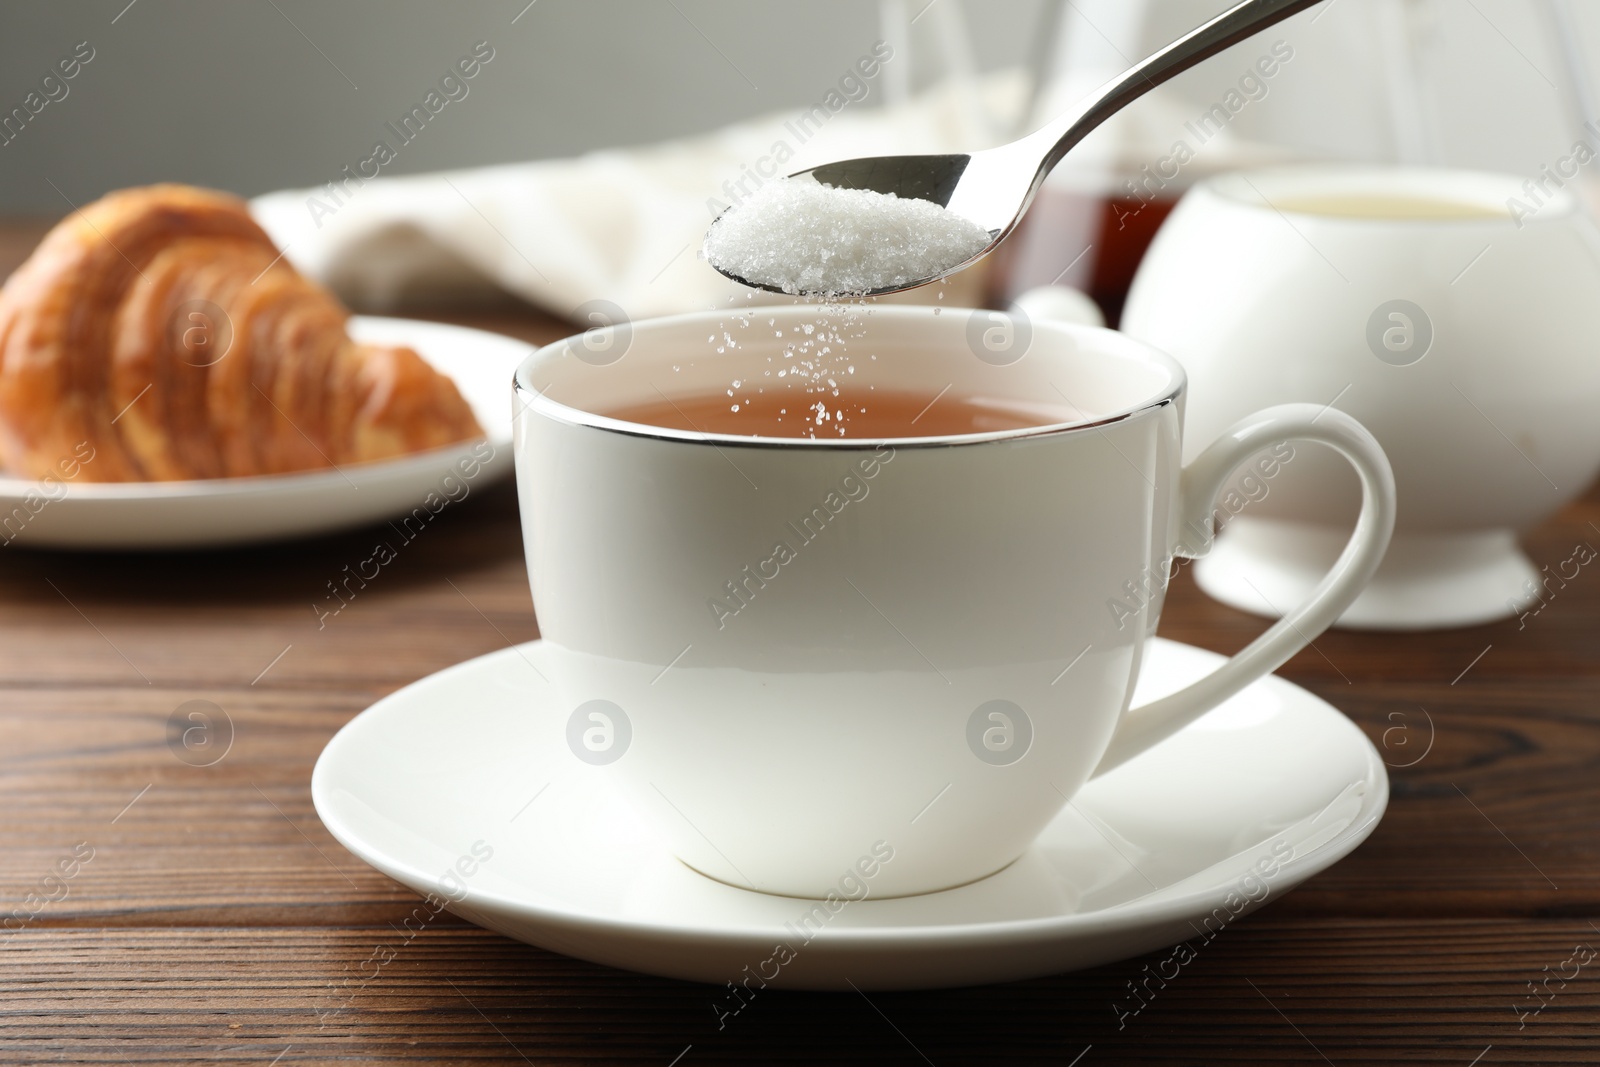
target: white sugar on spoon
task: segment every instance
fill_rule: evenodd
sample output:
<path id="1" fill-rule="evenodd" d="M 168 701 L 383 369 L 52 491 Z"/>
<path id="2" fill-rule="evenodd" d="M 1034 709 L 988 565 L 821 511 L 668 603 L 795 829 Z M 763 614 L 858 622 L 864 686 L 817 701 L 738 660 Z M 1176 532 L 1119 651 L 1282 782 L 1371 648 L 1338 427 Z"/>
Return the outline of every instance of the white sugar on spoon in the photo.
<path id="1" fill-rule="evenodd" d="M 811 180 L 779 179 L 766 182 L 746 201 L 724 213 L 708 231 L 703 249 L 706 260 L 722 273 L 760 287 L 795 294 L 853 295 L 898 289 L 927 278 L 941 276 L 978 255 L 991 243 L 992 235 L 977 224 L 930 201 L 861 189 L 834 188 Z"/>

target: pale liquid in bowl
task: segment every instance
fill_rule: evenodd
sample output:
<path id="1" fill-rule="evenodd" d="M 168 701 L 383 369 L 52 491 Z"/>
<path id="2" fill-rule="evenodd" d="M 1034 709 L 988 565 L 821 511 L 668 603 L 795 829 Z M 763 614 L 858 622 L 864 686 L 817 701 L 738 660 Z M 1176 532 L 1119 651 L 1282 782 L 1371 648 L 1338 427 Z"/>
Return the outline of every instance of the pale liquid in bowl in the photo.
<path id="1" fill-rule="evenodd" d="M 1452 220 L 1510 219 L 1509 213 L 1504 207 L 1440 197 L 1387 194 L 1346 194 L 1279 197 L 1272 200 L 1272 206 L 1281 211 L 1336 217 L 1377 220 L 1398 219 Z"/>

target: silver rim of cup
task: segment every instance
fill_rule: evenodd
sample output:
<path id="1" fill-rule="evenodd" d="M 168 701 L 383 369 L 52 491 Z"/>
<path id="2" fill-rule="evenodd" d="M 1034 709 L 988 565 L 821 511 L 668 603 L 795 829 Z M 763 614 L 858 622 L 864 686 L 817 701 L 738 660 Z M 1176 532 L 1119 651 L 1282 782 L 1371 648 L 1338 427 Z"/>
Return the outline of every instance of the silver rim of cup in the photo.
<path id="1" fill-rule="evenodd" d="M 536 348 L 520 364 L 512 377 L 518 417 L 531 410 L 558 423 L 640 438 L 723 447 L 760 448 L 823 448 L 841 451 L 871 451 L 890 441 L 897 448 L 949 448 L 1088 432 L 1150 414 L 1178 401 L 1187 382 L 1181 365 L 1161 351 L 1111 330 L 1047 322 L 1054 329 L 1114 336 L 1118 345 L 1140 349 L 1144 357 L 1168 371 L 1171 383 L 1166 390 L 1136 404 L 1098 418 L 976 434 L 894 438 L 823 438 L 748 436 L 674 429 L 630 422 L 574 407 L 553 399 L 532 384 L 531 377 L 536 366 L 565 356 L 574 359 L 573 349 L 587 334 L 572 335 Z M 717 322 L 741 311 L 712 311 L 647 319 L 627 325 L 633 331 L 656 329 L 696 321 Z M 874 307 L 873 314 L 889 318 L 930 318 L 934 309 L 919 306 Z M 791 313 L 820 305 L 798 305 L 791 308 L 762 308 L 753 310 Z"/>

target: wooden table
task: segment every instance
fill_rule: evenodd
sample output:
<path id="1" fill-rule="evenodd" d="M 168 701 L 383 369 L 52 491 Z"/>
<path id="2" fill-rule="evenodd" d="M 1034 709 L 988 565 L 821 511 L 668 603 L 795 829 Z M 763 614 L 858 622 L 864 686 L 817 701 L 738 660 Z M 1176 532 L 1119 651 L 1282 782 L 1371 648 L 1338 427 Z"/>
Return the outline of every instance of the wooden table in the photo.
<path id="1" fill-rule="evenodd" d="M 500 485 L 447 510 L 347 609 L 320 631 L 313 608 L 331 577 L 371 548 L 368 530 L 264 548 L 174 555 L 94 555 L 0 549 L 0 911 L 8 912 L 34 893 L 58 897 L 0 945 L 0 1062 L 296 1063 L 369 1062 L 642 1063 L 1083 1064 L 1539 1064 L 1600 1062 L 1600 960 L 1571 971 L 1600 941 L 1600 656 L 1600 573 L 1586 569 L 1526 621 L 1422 635 L 1330 633 L 1281 672 L 1347 711 L 1392 763 L 1393 799 L 1385 821 L 1353 856 L 1219 937 L 1122 1030 L 1111 1006 L 1154 955 L 1081 973 L 988 988 L 874 996 L 766 993 L 719 1032 L 710 988 L 609 970 L 522 945 L 441 914 L 338 1014 L 339 984 L 380 945 L 402 942 L 397 928 L 418 898 L 347 854 L 320 825 L 307 790 L 313 763 L 333 732 L 378 697 L 458 661 L 536 637 L 511 485 Z M 1224 653 L 1240 649 L 1264 624 L 1202 597 L 1185 573 L 1172 588 L 1164 634 Z M 220 704 L 236 729 L 232 750 L 209 768 L 182 763 L 167 746 L 168 716 L 192 698 Z M 1593 493 L 1525 539 L 1535 562 L 1555 566 L 1582 541 L 1600 546 L 1600 497 Z M 454 318 L 534 341 L 567 329 L 533 312 L 512 309 Z M 0 230 L 0 274 L 18 263 L 41 229 L 17 224 Z M 73 877 L 46 881 L 64 860 Z"/>

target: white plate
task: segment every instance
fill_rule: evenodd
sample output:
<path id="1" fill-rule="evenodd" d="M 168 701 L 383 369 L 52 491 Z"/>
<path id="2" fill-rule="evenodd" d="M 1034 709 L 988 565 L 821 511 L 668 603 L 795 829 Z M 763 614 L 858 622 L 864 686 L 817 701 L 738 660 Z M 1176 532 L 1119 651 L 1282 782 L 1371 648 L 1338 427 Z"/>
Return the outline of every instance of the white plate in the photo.
<path id="1" fill-rule="evenodd" d="M 430 492 L 462 496 L 455 483 L 441 484 L 450 475 L 461 481 L 460 463 L 483 445 L 478 440 L 385 461 L 297 474 L 173 482 L 93 483 L 68 480 L 53 488 L 28 480 L 0 477 L 0 543 L 37 548 L 123 549 L 172 549 L 268 541 L 331 531 L 406 516 L 425 503 Z M 466 484 L 468 494 L 511 473 L 511 378 L 518 363 L 531 350 L 528 344 L 496 334 L 442 324 L 388 318 L 356 317 L 349 322 L 355 340 L 412 345 L 430 364 L 453 379 L 484 429 L 493 454 Z"/>
<path id="2" fill-rule="evenodd" d="M 311 781 L 314 804 L 331 833 L 362 860 L 421 893 L 459 899 L 450 910 L 506 936 L 600 964 L 721 985 L 759 974 L 778 987 L 806 989 L 947 987 L 1018 979 L 1098 965 L 1187 939 L 1197 954 L 1210 934 L 1347 855 L 1372 831 L 1385 809 L 1389 784 L 1381 759 L 1361 731 L 1333 707 L 1281 678 L 1264 679 L 1152 751 L 1087 785 L 1018 862 L 979 883 L 925 896 L 852 902 L 795 935 L 813 902 L 752 892 L 709 880 L 674 860 L 606 786 L 604 769 L 576 761 L 564 744 L 569 708 L 552 706 L 540 673 L 553 670 L 539 641 L 469 661 L 428 677 L 380 701 L 345 726 L 322 752 Z M 1138 700 L 1172 691 L 1221 662 L 1214 654 L 1157 638 L 1150 650 Z"/>

